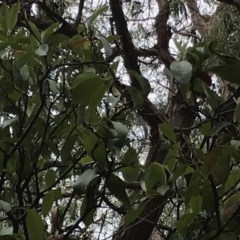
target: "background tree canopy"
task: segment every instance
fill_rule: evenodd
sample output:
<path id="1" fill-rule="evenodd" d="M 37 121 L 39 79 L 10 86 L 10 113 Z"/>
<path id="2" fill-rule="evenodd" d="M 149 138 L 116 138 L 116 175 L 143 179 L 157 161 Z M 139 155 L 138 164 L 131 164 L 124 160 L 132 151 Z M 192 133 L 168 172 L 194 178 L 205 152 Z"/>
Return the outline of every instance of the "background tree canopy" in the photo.
<path id="1" fill-rule="evenodd" d="M 71 0 L 20 0 L 1 0 L 0 5 L 0 239 L 6 240 L 97 239 L 128 240 L 197 239 L 238 239 L 240 235 L 240 128 L 240 107 L 239 103 L 240 91 L 240 2 L 236 0 L 207 1 L 189 0 L 111 0 L 107 1 Z"/>

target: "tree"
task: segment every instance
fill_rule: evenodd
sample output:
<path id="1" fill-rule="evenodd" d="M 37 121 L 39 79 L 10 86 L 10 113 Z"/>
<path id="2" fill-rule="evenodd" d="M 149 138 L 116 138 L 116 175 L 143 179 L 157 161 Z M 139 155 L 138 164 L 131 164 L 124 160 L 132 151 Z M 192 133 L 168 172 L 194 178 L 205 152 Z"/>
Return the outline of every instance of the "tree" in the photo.
<path id="1" fill-rule="evenodd" d="M 239 166 L 239 126 L 240 116 L 238 100 L 240 95 L 239 48 L 239 19 L 240 3 L 236 0 L 204 3 L 208 11 L 195 0 L 122 1 L 118 0 L 101 1 L 37 1 L 23 0 L 1 2 L 0 9 L 0 194 L 1 225 L 0 239 L 105 239 L 124 240 L 141 239 L 238 239 L 240 232 L 239 221 L 239 181 L 240 177 Z"/>

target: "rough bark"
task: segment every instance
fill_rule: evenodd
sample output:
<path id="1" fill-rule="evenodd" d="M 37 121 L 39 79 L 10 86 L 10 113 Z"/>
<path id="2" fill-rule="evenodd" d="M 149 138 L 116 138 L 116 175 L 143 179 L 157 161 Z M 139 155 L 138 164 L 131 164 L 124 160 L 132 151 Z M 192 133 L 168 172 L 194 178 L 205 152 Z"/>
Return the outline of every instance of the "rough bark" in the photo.
<path id="1" fill-rule="evenodd" d="M 131 239 L 145 240 L 149 239 L 161 215 L 165 205 L 168 201 L 169 195 L 160 196 L 149 199 L 145 208 L 138 218 L 133 223 L 126 225 L 123 224 L 116 233 L 113 238 L 115 240 L 133 240 Z M 158 127 L 159 123 L 172 121 L 171 119 L 167 119 L 166 115 L 161 112 L 146 98 L 142 108 L 139 113 L 149 126 L 151 130 L 150 143 L 150 149 L 146 160 L 146 164 L 150 164 L 155 161 L 162 163 L 164 161 L 167 151 L 161 149 L 162 144 L 166 141 L 163 136 L 159 134 Z M 141 74 L 138 64 L 135 48 L 131 40 L 130 32 L 129 33 L 120 2 L 119 0 L 110 0 L 111 9 L 117 32 L 120 37 L 122 48 L 122 55 L 124 60 L 124 64 L 127 70 L 134 70 L 139 74 Z M 174 59 L 170 54 L 168 49 L 169 41 L 171 37 L 167 23 L 169 16 L 169 6 L 167 0 L 157 0 L 159 11 L 156 20 L 157 46 L 159 60 L 168 68 Z M 191 114 L 186 115 L 186 112 L 179 109 L 177 104 L 185 104 L 182 99 L 180 93 L 176 93 L 175 101 L 172 101 L 174 111 L 171 117 L 176 119 L 176 113 L 178 116 L 177 121 L 188 123 L 183 127 L 188 127 L 192 125 L 194 119 Z M 133 86 L 137 86 L 133 77 L 130 76 Z M 178 123 L 177 126 L 182 125 Z"/>

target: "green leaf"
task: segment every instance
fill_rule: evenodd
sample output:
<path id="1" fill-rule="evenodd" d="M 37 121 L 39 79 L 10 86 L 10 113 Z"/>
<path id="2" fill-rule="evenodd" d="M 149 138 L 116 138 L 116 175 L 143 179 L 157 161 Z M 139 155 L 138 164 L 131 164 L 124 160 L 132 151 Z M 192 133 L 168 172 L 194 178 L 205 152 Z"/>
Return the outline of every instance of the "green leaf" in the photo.
<path id="1" fill-rule="evenodd" d="M 190 207 L 194 213 L 199 213 L 201 211 L 202 207 L 202 197 L 199 195 L 193 195 L 191 198 L 189 203 Z"/>
<path id="2" fill-rule="evenodd" d="M 88 22 L 90 26 L 91 25 L 93 24 L 93 23 L 99 15 L 100 15 L 104 12 L 108 10 L 108 6 L 106 4 L 96 9 L 91 16 Z"/>
<path id="3" fill-rule="evenodd" d="M 78 178 L 76 182 L 73 184 L 73 188 L 76 193 L 80 195 L 85 192 L 86 188 L 91 181 L 96 177 L 96 170 L 94 169 L 88 169 L 82 173 Z"/>
<path id="4" fill-rule="evenodd" d="M 152 175 L 152 168 L 153 167 L 149 166 L 144 176 L 144 180 L 145 186 L 147 191 L 151 191 L 153 187 L 156 182 L 156 180 Z"/>
<path id="5" fill-rule="evenodd" d="M 238 103 L 235 109 L 234 114 L 234 120 L 240 122 L 240 103 Z"/>
<path id="6" fill-rule="evenodd" d="M 132 70 L 128 70 L 129 75 L 133 77 L 134 77 L 134 78 L 137 82 L 137 83 L 135 87 L 139 90 L 140 90 L 143 95 L 146 96 L 148 95 L 151 89 L 151 87 L 148 80 L 144 77 L 136 72 L 137 71 Z"/>
<path id="7" fill-rule="evenodd" d="M 230 169 L 230 163 L 231 153 L 229 153 L 227 149 L 228 145 L 227 147 L 223 147 L 223 149 L 222 153 L 218 159 L 218 160 L 214 169 L 214 176 L 218 182 L 224 184 L 228 178 L 229 177 Z"/>
<path id="8" fill-rule="evenodd" d="M 215 210 L 216 206 L 215 195 L 214 197 L 213 189 L 211 185 L 207 179 L 203 184 L 202 191 L 202 207 L 208 214 L 212 214 Z"/>
<path id="9" fill-rule="evenodd" d="M 238 228 L 239 229 L 239 226 L 238 222 L 235 222 L 238 218 L 239 203 L 239 199 L 240 195 L 239 193 L 235 193 L 226 199 L 222 208 L 221 213 L 221 219 L 222 219 L 224 223 L 228 223 L 227 222 L 234 225 L 234 228 L 238 227 Z M 238 232 L 240 231 L 238 230 Z"/>
<path id="10" fill-rule="evenodd" d="M 94 149 L 98 143 L 99 140 L 97 136 L 93 132 L 88 129 L 84 130 L 81 134 L 81 141 L 84 146 L 84 147 L 86 150 L 88 155 L 92 157 L 92 153 Z"/>
<path id="11" fill-rule="evenodd" d="M 67 138 L 63 144 L 61 151 L 61 161 L 64 163 L 68 163 L 69 161 L 69 157 L 70 159 L 72 155 L 72 151 L 74 148 L 74 146 L 77 141 L 78 137 L 79 137 L 78 134 L 75 134 Z"/>
<path id="12" fill-rule="evenodd" d="M 94 162 L 93 158 L 89 156 L 84 156 L 86 157 L 81 158 L 79 162 L 81 163 L 79 164 L 85 165 L 91 163 L 92 163 Z"/>
<path id="13" fill-rule="evenodd" d="M 109 139 L 108 144 L 108 146 L 111 152 L 116 155 L 119 156 L 120 156 L 121 149 L 123 148 L 124 144 L 123 140 L 119 138 L 111 138 L 113 139 Z"/>
<path id="14" fill-rule="evenodd" d="M 170 68 L 172 74 L 175 79 L 181 83 L 185 83 L 183 84 L 189 83 L 192 77 L 192 71 L 193 67 L 192 67 L 191 63 L 190 63 L 186 61 L 175 61 L 171 63 Z"/>
<path id="15" fill-rule="evenodd" d="M 202 84 L 202 88 L 204 93 L 207 97 L 208 101 L 210 105 L 213 110 L 214 111 L 219 108 L 219 106 L 222 102 L 222 98 L 216 94 L 216 92 L 210 89 L 206 84 Z"/>
<path id="16" fill-rule="evenodd" d="M 86 213 L 86 217 L 83 219 L 84 224 L 87 226 L 88 226 L 93 223 L 94 219 L 94 214 L 95 216 L 96 209 L 93 209 L 89 210 L 87 214 Z"/>
<path id="17" fill-rule="evenodd" d="M 20 1 L 16 1 L 18 2 L 16 3 L 10 8 L 8 16 L 7 15 L 8 28 L 10 31 L 13 30 L 13 29 L 15 26 L 17 22 L 18 18 L 18 12 L 20 8 Z"/>
<path id="18" fill-rule="evenodd" d="M 40 45 L 38 49 L 35 51 L 36 55 L 41 56 L 46 56 L 48 52 L 49 48 L 50 47 L 46 44 L 41 44 L 43 45 Z"/>
<path id="19" fill-rule="evenodd" d="M 23 80 L 28 80 L 30 75 L 29 69 L 27 65 L 25 63 L 19 70 L 19 72 Z"/>
<path id="20" fill-rule="evenodd" d="M 139 204 L 137 203 L 135 204 L 129 209 L 128 210 L 124 217 L 124 222 L 125 224 L 129 224 L 131 223 L 138 218 L 144 209 L 146 204 L 145 203 L 141 203 Z"/>
<path id="21" fill-rule="evenodd" d="M 71 92 L 72 97 L 74 102 L 82 105 L 83 106 L 89 106 L 91 109 L 96 107 L 100 102 L 108 88 L 110 83 L 109 81 L 104 80 L 98 76 L 94 73 L 90 72 L 86 72 L 78 75 L 73 81 Z"/>
<path id="22" fill-rule="evenodd" d="M 220 65 L 216 67 L 211 68 L 210 71 L 211 71 L 221 78 L 223 80 L 231 82 L 231 83 L 240 84 L 240 61 L 238 60 L 239 59 L 233 58 L 231 62 L 224 64 Z"/>
<path id="23" fill-rule="evenodd" d="M 0 51 L 0 59 L 5 60 L 3 59 L 7 58 L 11 49 L 8 47 L 5 48 L 1 50 Z"/>
<path id="24" fill-rule="evenodd" d="M 164 185 L 162 186 L 161 186 L 157 188 L 157 192 L 162 196 L 164 196 L 170 188 L 168 187 L 170 186 Z"/>
<path id="25" fill-rule="evenodd" d="M 133 101 L 134 105 L 134 109 L 138 109 L 141 108 L 144 102 L 144 99 L 143 94 L 139 90 L 132 86 L 127 86 L 126 88 L 130 95 Z"/>
<path id="26" fill-rule="evenodd" d="M 112 49 L 108 41 L 105 37 L 101 36 L 98 38 L 100 38 L 100 42 L 101 41 L 105 51 L 106 57 L 108 57 L 112 55 L 113 53 Z"/>
<path id="27" fill-rule="evenodd" d="M 131 147 L 130 147 L 126 153 L 125 153 L 122 163 L 125 165 L 131 165 L 135 163 L 138 163 L 138 155 L 135 149 Z"/>
<path id="28" fill-rule="evenodd" d="M 201 133 L 205 136 L 210 137 L 212 134 L 212 124 L 210 122 L 206 122 L 204 123 L 203 123 L 199 129 Z"/>
<path id="29" fill-rule="evenodd" d="M 13 123 L 14 123 L 18 120 L 18 116 L 15 117 L 11 119 L 4 120 L 0 125 L 1 128 L 3 129 L 8 126 L 9 126 Z"/>
<path id="30" fill-rule="evenodd" d="M 81 206 L 80 212 L 83 219 L 83 221 L 87 226 L 91 224 L 92 223 L 94 219 L 94 215 L 96 211 L 97 202 L 98 196 L 98 189 L 100 181 L 100 177 L 96 177 L 91 181 L 90 181 L 85 191 L 85 195 Z"/>
<path id="31" fill-rule="evenodd" d="M 59 189 L 53 189 L 49 191 L 48 191 L 45 196 L 44 196 L 42 201 L 41 210 L 43 217 L 46 217 L 52 208 L 54 201 L 61 198 L 62 194 L 61 196 L 61 190 Z"/>
<path id="32" fill-rule="evenodd" d="M 180 234 L 183 236 L 185 235 L 190 225 L 193 221 L 196 215 L 195 213 L 187 213 L 180 217 L 180 218 L 176 223 L 176 227 Z"/>
<path id="33" fill-rule="evenodd" d="M 104 139 L 107 140 L 108 140 L 117 136 L 117 133 L 113 127 L 110 121 L 109 121 L 106 123 L 105 121 L 103 122 L 97 126 L 97 132 L 98 136 L 99 136 Z"/>
<path id="34" fill-rule="evenodd" d="M 55 190 L 49 190 L 51 191 L 47 192 L 48 193 L 44 196 L 42 201 L 43 201 L 41 206 L 41 210 L 43 217 L 46 217 L 50 211 L 52 207 L 54 200 L 54 195 L 53 191 Z"/>
<path id="35" fill-rule="evenodd" d="M 191 180 L 189 183 L 190 175 L 188 178 L 188 183 L 189 181 L 188 187 L 186 191 L 184 191 L 184 200 L 186 204 L 189 204 L 190 200 L 193 196 L 195 196 L 199 195 L 202 184 L 202 181 L 197 172 L 193 172 L 191 175 Z"/>
<path id="36" fill-rule="evenodd" d="M 124 167 L 120 169 L 122 170 L 120 170 L 124 179 L 127 181 L 131 182 L 132 181 L 137 180 L 137 179 L 139 175 L 140 171 L 139 167 L 135 166 L 130 167 L 130 166 L 128 167 Z"/>
<path id="37" fill-rule="evenodd" d="M 220 146 L 216 146 L 216 147 L 211 150 L 211 151 L 206 154 L 203 164 L 203 168 L 206 172 L 209 175 L 213 173 L 219 157 L 221 156 L 223 148 Z"/>
<path id="38" fill-rule="evenodd" d="M 172 179 L 173 183 L 174 182 L 180 177 L 190 174 L 194 173 L 194 169 L 192 167 L 185 165 L 179 165 L 174 172 Z"/>
<path id="39" fill-rule="evenodd" d="M 238 163 L 240 159 L 240 154 L 239 150 L 240 144 L 240 140 L 232 140 L 231 139 L 230 144 L 229 146 L 228 144 L 224 146 L 225 150 L 228 146 L 229 150 L 228 151 L 232 154 L 229 154 L 231 158 L 237 161 Z"/>
<path id="40" fill-rule="evenodd" d="M 8 235 L 3 235 L 5 236 L 1 236 L 0 239 L 3 240 L 19 240 L 19 238 L 16 238 L 12 236 Z M 21 238 L 21 240 L 22 240 L 22 239 Z"/>
<path id="41" fill-rule="evenodd" d="M 165 123 L 161 124 L 159 124 L 159 128 L 160 132 L 162 132 L 168 139 L 174 143 L 178 142 L 177 141 L 177 138 L 175 133 L 173 129 L 169 124 Z"/>
<path id="42" fill-rule="evenodd" d="M 154 161 L 151 165 L 151 168 L 152 176 L 163 185 L 167 184 L 166 183 L 166 174 L 165 169 L 166 171 L 166 166 L 163 165 L 159 163 L 155 162 Z"/>
<path id="43" fill-rule="evenodd" d="M 33 34 L 40 43 L 40 41 L 41 37 L 38 29 L 34 23 L 33 22 L 27 21 L 27 23 L 29 26 Z"/>
<path id="44" fill-rule="evenodd" d="M 53 185 L 55 183 L 56 179 L 56 173 L 53 169 L 49 169 L 46 174 L 45 178 L 46 186 L 49 187 Z"/>
<path id="45" fill-rule="evenodd" d="M 0 235 L 0 237 L 1 235 L 0 240 L 16 240 L 16 238 L 14 238 L 11 236 L 13 233 L 13 227 L 8 227 L 2 226 L 1 228 Z"/>
<path id="46" fill-rule="evenodd" d="M 99 163 L 99 167 L 103 168 L 104 169 L 107 163 L 107 152 L 105 143 L 102 141 L 100 142 L 99 142 L 93 150 L 92 153 L 92 158 L 93 158 L 95 162 Z"/>
<path id="47" fill-rule="evenodd" d="M 111 123 L 113 127 L 116 131 L 118 135 L 120 138 L 124 138 L 126 137 L 128 133 L 128 129 L 125 125 L 120 122 L 111 121 Z"/>
<path id="48" fill-rule="evenodd" d="M 14 157 L 10 158 L 7 162 L 7 173 L 12 174 L 16 171 L 18 160 L 17 156 L 15 155 Z"/>
<path id="49" fill-rule="evenodd" d="M 166 183 L 166 176 L 165 169 L 161 164 L 154 162 L 148 167 L 144 176 L 144 180 L 147 191 L 151 191 L 151 190 L 157 182 L 158 183 L 162 183 L 160 184 L 165 185 Z"/>
<path id="50" fill-rule="evenodd" d="M 172 172 L 174 171 L 176 167 L 176 163 L 178 162 L 179 156 L 180 147 L 180 143 L 178 143 L 170 145 L 166 144 L 165 149 L 169 151 L 168 152 L 165 158 L 164 163 L 166 163 L 168 167 L 168 169 Z"/>
<path id="51" fill-rule="evenodd" d="M 110 192 L 119 200 L 126 205 L 129 205 L 130 203 L 129 199 L 126 193 L 126 187 L 124 182 L 117 176 L 113 174 L 108 178 L 107 185 L 107 186 Z"/>
<path id="52" fill-rule="evenodd" d="M 220 121 L 218 122 L 213 125 L 212 132 L 212 136 L 214 136 L 218 134 L 221 130 L 230 125 L 232 124 L 230 122 Z"/>
<path id="53" fill-rule="evenodd" d="M 38 240 L 43 240 L 44 238 L 44 227 L 43 222 L 39 214 L 33 209 L 26 209 L 27 214 L 26 221 L 28 231 L 31 238 L 31 239 Z"/>
<path id="54" fill-rule="evenodd" d="M 186 57 L 188 61 L 189 62 L 191 63 L 193 67 L 193 71 L 197 71 L 198 67 L 199 69 L 200 61 L 201 61 L 200 58 L 195 52 L 187 51 L 186 56 Z"/>
<path id="55" fill-rule="evenodd" d="M 225 208 L 234 207 L 236 207 L 236 209 L 236 211 L 238 206 L 240 205 L 236 205 L 239 203 L 240 196 L 240 193 L 239 192 L 235 193 L 229 197 L 229 198 L 225 200 L 224 205 Z"/>
<path id="56" fill-rule="evenodd" d="M 22 52 L 20 51 L 15 54 L 16 64 L 17 67 L 20 68 L 25 65 L 25 64 L 30 63 L 33 61 L 34 55 L 31 51 L 27 52 Z M 30 69 L 27 70 L 30 71 Z M 35 72 L 34 73 L 35 75 Z"/>
<path id="57" fill-rule="evenodd" d="M 2 200 L 0 200 L 0 210 L 2 210 L 7 213 L 11 211 L 12 207 L 11 204 Z"/>
<path id="58" fill-rule="evenodd" d="M 52 93 L 55 95 L 59 94 L 58 84 L 56 80 L 52 80 L 48 79 L 49 85 L 50 88 Z"/>
<path id="59" fill-rule="evenodd" d="M 3 152 L 0 151 L 0 171 L 2 171 L 4 167 L 5 163 L 4 165 L 5 162 L 5 158 Z"/>
<path id="60" fill-rule="evenodd" d="M 47 41 L 49 37 L 55 33 L 56 31 L 60 29 L 61 25 L 62 24 L 58 24 L 60 23 L 58 22 L 51 24 L 48 28 L 41 33 L 41 42 L 44 43 Z"/>
<path id="61" fill-rule="evenodd" d="M 46 39 L 45 43 L 46 43 L 50 46 L 52 46 L 56 48 L 62 48 L 67 41 L 68 41 L 69 37 L 66 35 L 59 33 L 55 33 L 53 34 Z M 60 64 L 64 61 L 65 58 L 60 58 L 62 59 L 56 59 L 56 60 L 53 65 L 54 66 L 56 66 Z"/>
<path id="62" fill-rule="evenodd" d="M 237 183 L 239 183 L 240 181 L 239 182 L 240 178 L 240 174 L 238 170 L 237 171 L 233 171 L 228 177 L 227 181 L 225 183 L 224 188 L 225 192 L 226 192 L 233 188 L 233 189 L 236 188 L 237 190 Z"/>

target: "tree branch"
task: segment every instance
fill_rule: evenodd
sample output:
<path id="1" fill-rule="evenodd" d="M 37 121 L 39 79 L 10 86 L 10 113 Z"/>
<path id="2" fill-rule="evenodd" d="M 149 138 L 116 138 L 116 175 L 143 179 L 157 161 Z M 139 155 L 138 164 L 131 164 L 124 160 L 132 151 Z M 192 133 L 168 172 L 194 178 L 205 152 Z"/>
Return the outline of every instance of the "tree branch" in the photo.
<path id="1" fill-rule="evenodd" d="M 145 240 L 149 238 L 159 218 L 166 203 L 168 196 L 159 196 L 150 198 L 145 208 L 138 218 L 133 223 L 121 226 L 114 237 L 115 240 L 129 240 L 134 239 Z M 149 125 L 151 130 L 150 143 L 150 148 L 146 162 L 146 165 L 150 164 L 155 161 L 163 162 L 167 151 L 161 149 L 161 145 L 165 140 L 158 130 L 158 124 L 168 121 L 165 115 L 158 110 L 147 97 L 146 97 L 139 113 Z M 122 9 L 120 0 L 110 0 L 111 9 L 117 32 L 120 38 L 124 63 L 127 70 L 134 70 L 137 74 L 141 75 L 140 69 L 138 63 L 137 53 L 132 41 L 131 36 L 128 30 L 126 21 Z M 161 59 L 169 66 L 173 59 L 168 52 L 168 40 L 166 46 L 164 38 L 161 46 L 160 43 L 158 47 L 161 51 Z M 136 87 L 137 89 L 141 89 L 136 79 L 132 76 L 130 76 L 132 86 Z M 118 81 L 119 88 L 124 87 Z"/>
<path id="2" fill-rule="evenodd" d="M 122 49 L 124 64 L 127 70 L 134 70 L 137 74 L 141 75 L 140 69 L 138 63 L 137 55 L 135 49 L 131 36 L 128 30 L 127 23 L 125 19 L 122 7 L 121 1 L 117 0 L 110 0 L 110 5 L 112 13 L 113 19 L 115 23 L 117 34 L 118 34 L 122 45 Z M 142 88 L 141 87 L 136 79 L 132 76 L 130 76 L 131 81 L 132 85 L 133 86 L 140 90 Z"/>
<path id="3" fill-rule="evenodd" d="M 195 0 L 186 0 L 187 6 L 191 15 L 191 17 L 193 25 L 203 38 L 206 35 L 208 28 L 206 20 L 200 13 L 199 9 Z"/>
<path id="4" fill-rule="evenodd" d="M 222 2 L 236 7 L 240 13 L 240 3 L 237 2 L 233 0 L 217 0 L 218 2 Z"/>
<path id="5" fill-rule="evenodd" d="M 171 37 L 171 34 L 169 26 L 168 27 L 167 22 L 169 18 L 170 11 L 168 2 L 165 0 L 156 0 L 158 4 L 159 10 L 158 14 L 156 17 L 156 22 L 155 27 L 156 25 L 157 39 L 157 45 L 159 52 L 159 57 L 160 59 L 167 68 L 169 68 L 171 63 L 174 61 L 174 58 L 170 55 L 169 50 L 169 41 Z"/>

